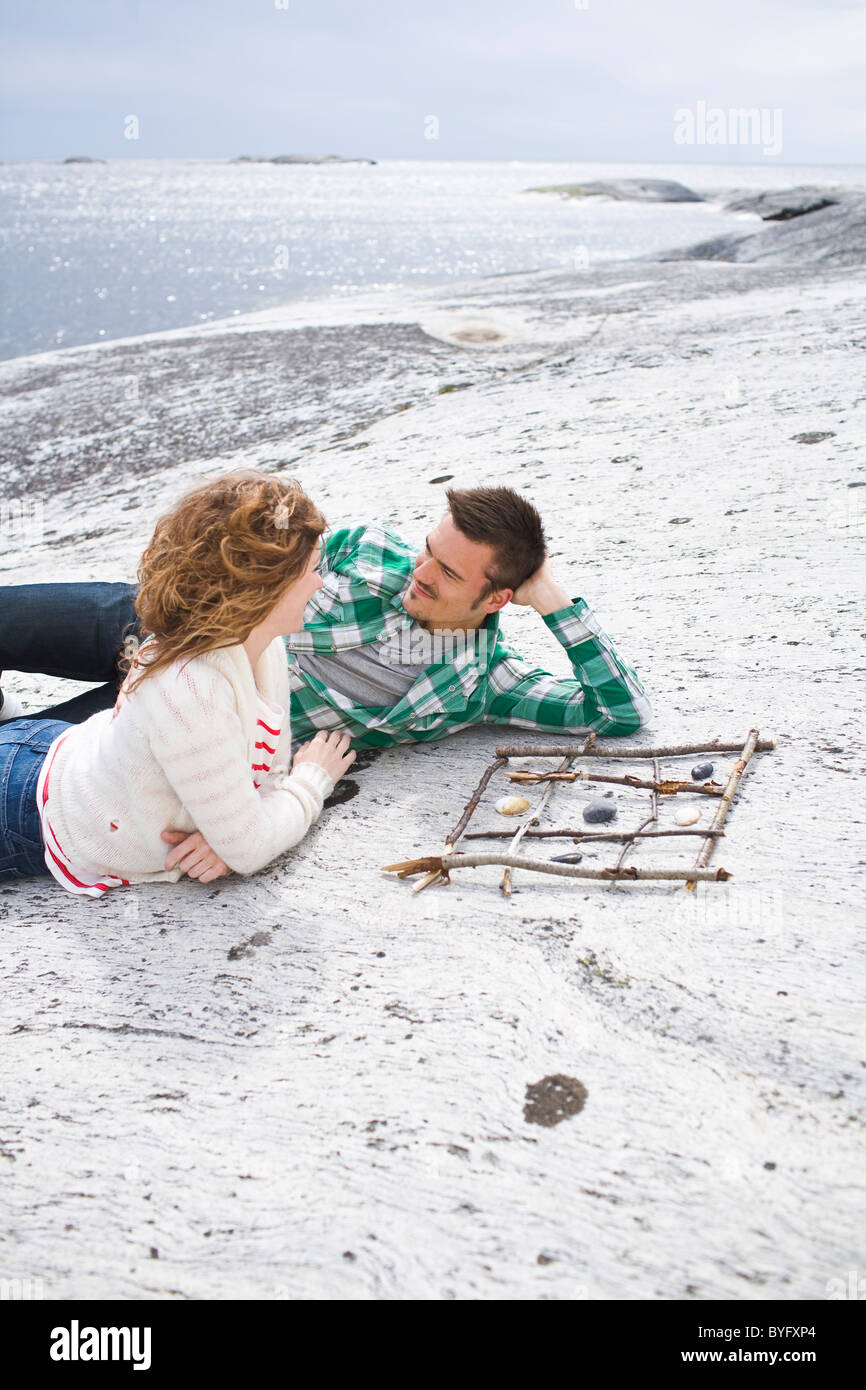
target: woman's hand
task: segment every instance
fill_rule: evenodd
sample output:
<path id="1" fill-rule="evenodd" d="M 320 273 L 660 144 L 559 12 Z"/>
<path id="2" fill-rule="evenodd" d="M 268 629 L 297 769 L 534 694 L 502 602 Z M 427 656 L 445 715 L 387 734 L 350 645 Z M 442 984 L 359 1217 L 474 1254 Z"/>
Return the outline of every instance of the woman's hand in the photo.
<path id="1" fill-rule="evenodd" d="M 295 754 L 292 761 L 293 770 L 298 763 L 310 761 L 322 767 L 331 776 L 335 783 L 343 776 L 356 757 L 356 751 L 349 748 L 350 738 L 349 733 L 338 731 L 319 731 L 311 742 L 301 746 Z"/>
<path id="2" fill-rule="evenodd" d="M 126 699 L 130 686 L 132 672 L 130 670 L 118 692 L 112 716 L 112 719 L 116 717 Z"/>
<path id="3" fill-rule="evenodd" d="M 192 832 L 173 830 L 165 830 L 161 833 L 163 839 L 176 847 L 167 856 L 164 867 L 166 871 L 179 866 L 190 878 L 196 878 L 203 882 L 209 882 L 230 872 L 228 867 L 211 848 L 200 832 Z"/>

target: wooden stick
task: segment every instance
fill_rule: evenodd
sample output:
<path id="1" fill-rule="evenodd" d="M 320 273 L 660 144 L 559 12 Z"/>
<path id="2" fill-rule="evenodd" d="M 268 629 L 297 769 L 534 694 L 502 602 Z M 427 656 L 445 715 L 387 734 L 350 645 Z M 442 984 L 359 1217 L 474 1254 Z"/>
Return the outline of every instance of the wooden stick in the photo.
<path id="1" fill-rule="evenodd" d="M 484 773 L 478 785 L 473 792 L 457 824 L 446 839 L 446 853 L 453 849 L 478 805 L 482 795 L 495 771 L 502 766 L 507 760 L 501 757 L 497 757 L 496 761 L 490 764 Z"/>
<path id="2" fill-rule="evenodd" d="M 697 744 L 670 745 L 650 748 L 627 745 L 595 744 L 587 750 L 587 756 L 605 758 L 630 758 L 639 760 L 706 752 L 741 752 L 744 743 L 715 740 Z M 580 755 L 582 744 L 561 744 L 557 745 L 508 745 L 495 748 L 496 755 L 503 758 L 518 757 L 562 757 L 566 755 Z M 757 740 L 755 751 L 769 751 L 777 746 L 777 740 L 772 737 Z"/>
<path id="3" fill-rule="evenodd" d="M 722 797 L 724 789 L 720 784 L 669 779 L 664 781 L 641 779 L 633 775 L 618 777 L 609 775 L 589 773 L 583 769 L 578 769 L 568 772 L 559 769 L 546 773 L 537 773 L 526 770 L 505 773 L 507 779 L 525 785 L 534 785 L 545 781 L 572 782 L 579 780 L 620 785 L 652 790 L 664 794 L 677 794 L 681 792 L 695 792 L 709 796 Z"/>
<path id="4" fill-rule="evenodd" d="M 664 830 L 651 830 L 616 832 L 587 832 L 577 829 L 526 830 L 526 837 L 547 838 L 569 838 L 577 842 L 588 840 L 620 841 L 635 838 L 654 838 L 685 835 L 695 836 L 726 835 L 725 831 L 690 827 Z M 487 830 L 466 833 L 463 839 L 486 838 L 511 838 L 512 831 Z"/>
<path id="5" fill-rule="evenodd" d="M 530 825 L 539 821 L 540 813 L 544 808 L 553 790 L 552 782 L 542 795 L 539 805 L 534 814 L 528 818 L 515 836 L 509 848 L 509 853 L 514 854 L 521 839 L 528 831 Z M 506 896 L 510 896 L 511 890 L 511 868 L 506 867 L 499 887 Z M 592 730 L 582 745 L 581 753 L 585 753 L 596 740 L 596 733 Z M 573 756 L 564 757 L 559 770 L 567 770 L 573 761 Z"/>
<path id="6" fill-rule="evenodd" d="M 758 744 L 760 730 L 756 727 L 750 730 L 740 758 L 735 762 L 721 800 L 710 827 L 710 831 L 716 831 L 722 827 L 741 779 L 750 760 Z M 695 863 L 695 869 L 699 870 L 705 868 L 716 842 L 715 836 L 708 835 L 698 854 Z M 695 892 L 695 883 L 691 881 L 686 883 L 686 890 Z"/>
<path id="7" fill-rule="evenodd" d="M 477 806 L 494 772 L 508 760 L 497 756 L 497 759 L 487 767 L 480 781 L 472 793 L 456 826 L 447 837 L 443 853 L 447 854 L 451 852 Z M 440 878 L 447 882 L 447 874 L 442 874 L 437 871 L 432 871 L 423 880 L 413 887 L 413 894 L 422 891 Z"/>
<path id="8" fill-rule="evenodd" d="M 692 879 L 711 881 L 722 881 L 730 878 L 731 874 L 723 868 L 663 869 L 624 867 L 618 870 L 612 868 L 589 869 L 546 861 L 534 860 L 525 856 L 490 853 L 467 854 L 457 852 L 452 854 L 409 860 L 383 867 L 384 871 L 396 871 L 401 878 L 436 868 L 446 873 L 455 868 L 474 867 L 491 864 L 536 871 L 562 876 L 606 880 L 615 877 L 626 880 L 661 879 L 667 880 Z"/>
<path id="9" fill-rule="evenodd" d="M 642 822 L 634 836 L 625 843 L 615 864 L 617 871 L 621 868 L 628 853 L 634 846 L 635 840 L 648 824 L 658 821 L 658 801 L 660 780 L 659 762 L 654 758 L 653 767 L 653 777 L 654 783 L 651 793 L 651 811 L 649 816 Z M 615 883 L 620 881 L 616 879 L 611 881 L 610 889 L 612 893 Z"/>
<path id="10" fill-rule="evenodd" d="M 543 810 L 551 796 L 555 785 L 551 781 L 543 792 L 537 807 L 533 813 L 527 817 L 514 836 L 510 844 L 508 853 L 514 855 L 521 840 L 533 823 L 537 823 Z M 511 868 L 506 866 L 499 886 L 505 896 L 511 896 Z M 562 770 L 567 769 L 573 761 L 573 757 L 566 757 L 562 762 L 560 766 Z"/>

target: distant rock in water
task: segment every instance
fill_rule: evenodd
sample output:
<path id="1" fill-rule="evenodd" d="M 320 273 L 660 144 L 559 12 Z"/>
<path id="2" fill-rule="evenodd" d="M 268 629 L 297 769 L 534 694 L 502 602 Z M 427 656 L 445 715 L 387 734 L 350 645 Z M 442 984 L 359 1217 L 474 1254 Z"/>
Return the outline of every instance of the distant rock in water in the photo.
<path id="1" fill-rule="evenodd" d="M 255 156 L 246 155 L 233 158 L 229 163 L 260 163 L 283 164 L 337 164 L 354 163 L 377 164 L 376 160 L 359 157 L 342 157 L 331 154 L 321 155 L 303 155 L 288 154 L 271 157 Z"/>
<path id="2" fill-rule="evenodd" d="M 791 190 L 756 195 L 727 206 L 729 210 L 755 211 L 767 224 L 766 228 L 744 236 L 729 234 L 684 248 L 643 256 L 638 259 L 658 261 L 709 260 L 744 263 L 793 264 L 814 264 L 852 266 L 866 264 L 866 192 L 849 189 L 818 190 L 807 188 L 796 188 Z"/>
<path id="3" fill-rule="evenodd" d="M 65 164 L 107 164 L 105 159 L 81 155 L 79 156 L 71 156 L 66 158 L 61 162 Z"/>
<path id="4" fill-rule="evenodd" d="M 701 196 L 676 181 L 651 179 L 616 179 L 588 183 L 538 187 L 525 190 L 531 192 L 549 192 L 571 197 L 605 196 L 618 200 L 631 200 L 653 202 L 694 202 L 705 201 Z"/>
<path id="5" fill-rule="evenodd" d="M 801 186 L 793 189 L 780 191 L 766 191 L 757 195 L 750 194 L 738 197 L 723 206 L 726 211 L 755 213 L 765 221 L 785 221 L 836 204 L 845 193 L 844 189 L 819 188 L 811 186 Z"/>

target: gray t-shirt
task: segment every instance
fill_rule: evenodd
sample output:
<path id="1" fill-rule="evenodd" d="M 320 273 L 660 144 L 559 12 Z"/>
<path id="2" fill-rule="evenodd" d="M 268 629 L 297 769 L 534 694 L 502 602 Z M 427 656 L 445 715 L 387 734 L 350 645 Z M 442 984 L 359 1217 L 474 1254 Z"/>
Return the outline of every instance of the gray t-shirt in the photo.
<path id="1" fill-rule="evenodd" d="M 379 641 L 340 652 L 331 653 L 295 652 L 295 659 L 299 670 L 316 678 L 332 689 L 350 698 L 358 706 L 375 708 L 392 707 L 400 701 L 431 663 L 427 661 L 410 663 L 394 661 L 385 642 Z"/>

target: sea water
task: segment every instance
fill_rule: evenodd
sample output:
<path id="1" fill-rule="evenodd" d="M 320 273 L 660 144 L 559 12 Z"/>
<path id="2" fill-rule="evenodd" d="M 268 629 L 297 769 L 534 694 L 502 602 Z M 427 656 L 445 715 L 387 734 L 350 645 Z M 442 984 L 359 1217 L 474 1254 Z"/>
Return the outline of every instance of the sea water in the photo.
<path id="1" fill-rule="evenodd" d="M 92 164 L 25 162 L 0 165 L 2 284 L 0 288 L 0 358 L 200 324 L 292 301 L 536 269 L 580 267 L 683 245 L 739 229 L 745 234 L 760 225 L 753 216 L 723 213 L 718 203 L 650 204 L 596 198 L 572 199 L 526 191 L 537 186 L 618 177 L 676 178 L 697 192 L 862 181 L 863 171 L 782 168 L 777 165 L 676 165 L 507 162 L 386 161 L 376 164 L 282 166 L 196 159 L 131 159 Z"/>

